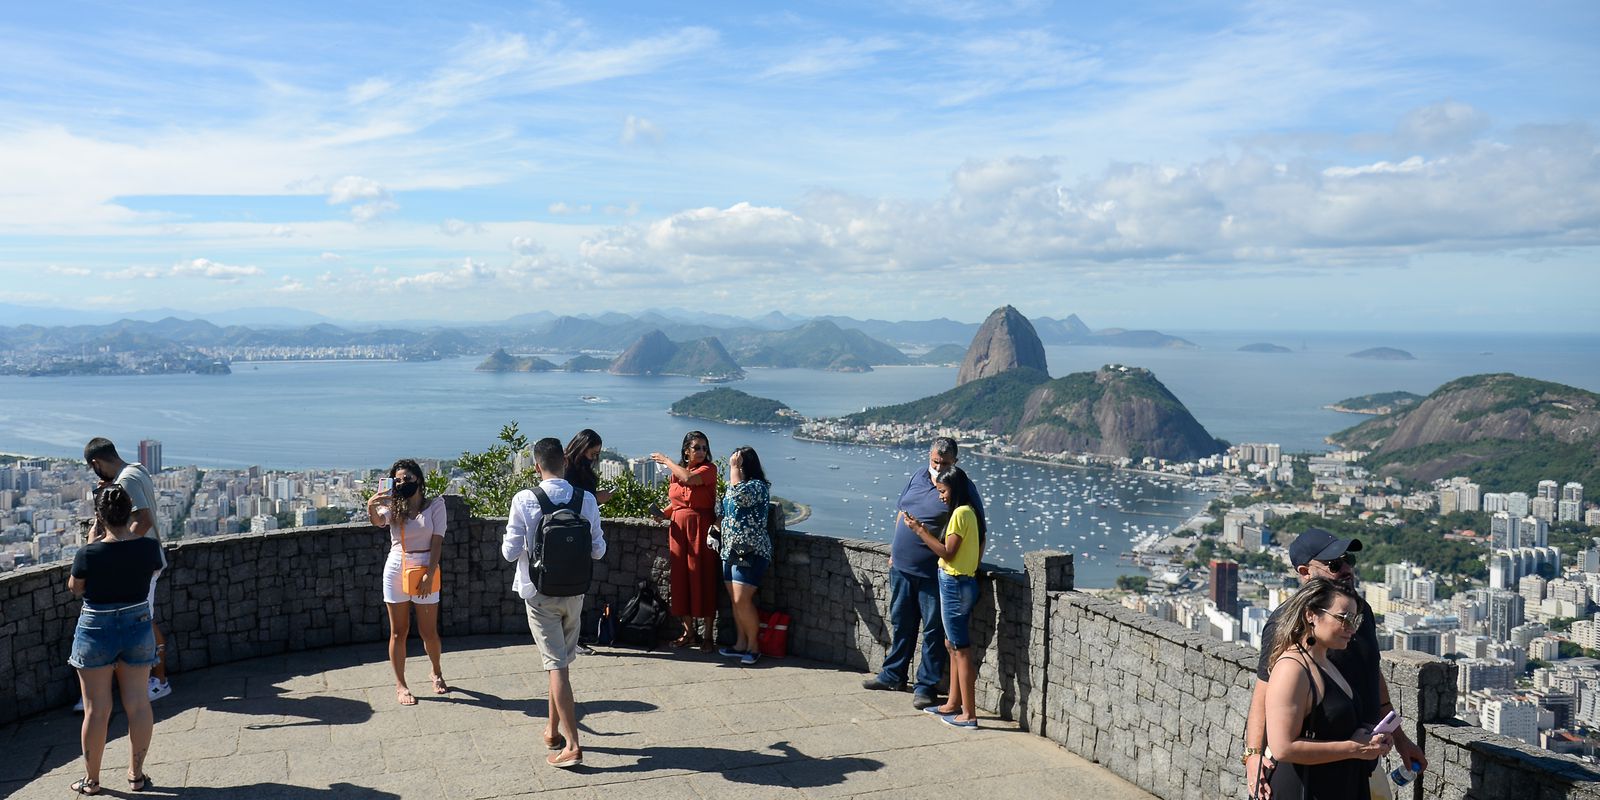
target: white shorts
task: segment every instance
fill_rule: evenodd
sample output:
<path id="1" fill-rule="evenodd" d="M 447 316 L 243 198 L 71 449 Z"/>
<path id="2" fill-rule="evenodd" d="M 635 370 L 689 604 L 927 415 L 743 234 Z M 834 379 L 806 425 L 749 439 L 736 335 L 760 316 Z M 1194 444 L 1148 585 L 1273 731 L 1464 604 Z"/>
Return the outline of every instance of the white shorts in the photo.
<path id="1" fill-rule="evenodd" d="M 382 590 L 385 603 L 394 604 L 409 602 L 419 604 L 437 604 L 440 600 L 440 592 L 436 591 L 428 595 L 414 597 L 405 593 L 402 581 L 402 565 L 401 554 L 391 549 L 385 565 L 383 575 Z M 431 552 L 404 553 L 404 563 L 411 565 L 426 565 L 430 563 Z"/>

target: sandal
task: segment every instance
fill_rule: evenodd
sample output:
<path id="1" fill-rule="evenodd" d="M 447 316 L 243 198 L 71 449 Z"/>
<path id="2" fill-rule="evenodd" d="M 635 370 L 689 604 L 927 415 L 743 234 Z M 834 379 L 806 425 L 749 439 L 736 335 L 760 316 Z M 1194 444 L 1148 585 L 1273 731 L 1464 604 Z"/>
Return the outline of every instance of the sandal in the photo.
<path id="1" fill-rule="evenodd" d="M 414 695 L 405 687 L 397 687 L 397 702 L 403 706 L 415 706 L 418 702 Z"/>
<path id="2" fill-rule="evenodd" d="M 98 795 L 101 789 L 98 781 L 89 779 L 86 777 L 78 780 L 71 784 L 69 788 L 76 793 L 87 796 Z"/>
<path id="3" fill-rule="evenodd" d="M 133 792 L 143 792 L 153 784 L 148 775 L 140 775 L 140 776 L 128 778 L 129 790 Z"/>
<path id="4" fill-rule="evenodd" d="M 440 695 L 448 693 L 450 689 L 442 675 L 432 675 L 431 677 L 433 692 Z"/>
<path id="5" fill-rule="evenodd" d="M 697 633 L 686 628 L 682 635 L 677 639 L 672 642 L 673 646 L 679 648 L 691 646 L 698 644 L 700 640 Z"/>

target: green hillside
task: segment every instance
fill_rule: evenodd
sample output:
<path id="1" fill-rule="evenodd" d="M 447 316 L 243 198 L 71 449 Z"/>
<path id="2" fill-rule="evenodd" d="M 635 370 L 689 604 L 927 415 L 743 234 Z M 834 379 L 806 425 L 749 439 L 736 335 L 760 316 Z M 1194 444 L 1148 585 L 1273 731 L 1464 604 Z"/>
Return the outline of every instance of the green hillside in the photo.
<path id="1" fill-rule="evenodd" d="M 671 405 L 670 414 L 698 418 L 733 424 L 791 425 L 799 423 L 798 416 L 784 403 L 772 399 L 757 397 L 735 389 L 724 387 L 718 387 L 683 398 Z"/>

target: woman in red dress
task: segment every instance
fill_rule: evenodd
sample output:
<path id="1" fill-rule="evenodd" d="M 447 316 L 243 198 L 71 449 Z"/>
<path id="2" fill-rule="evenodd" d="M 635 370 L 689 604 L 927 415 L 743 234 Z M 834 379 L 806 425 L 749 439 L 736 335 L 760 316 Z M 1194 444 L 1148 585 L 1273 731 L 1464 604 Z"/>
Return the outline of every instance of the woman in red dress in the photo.
<path id="1" fill-rule="evenodd" d="M 674 644 L 681 647 L 698 643 L 706 651 L 715 647 L 714 618 L 720 574 L 718 556 L 707 544 L 708 530 L 715 521 L 717 481 L 716 467 L 711 458 L 707 436 L 699 431 L 691 431 L 684 436 L 678 462 L 659 452 L 651 455 L 653 460 L 672 472 L 668 488 L 669 507 L 663 512 L 669 521 L 669 547 L 671 558 L 671 611 L 683 623 L 683 633 Z"/>

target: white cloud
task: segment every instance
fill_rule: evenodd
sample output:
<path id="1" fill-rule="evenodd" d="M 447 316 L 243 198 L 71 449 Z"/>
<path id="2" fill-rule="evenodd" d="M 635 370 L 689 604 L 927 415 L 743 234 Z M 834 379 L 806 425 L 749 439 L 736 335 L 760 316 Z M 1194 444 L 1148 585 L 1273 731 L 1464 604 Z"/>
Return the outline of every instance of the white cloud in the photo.
<path id="1" fill-rule="evenodd" d="M 563 201 L 558 201 L 549 205 L 547 210 L 552 214 L 559 215 L 588 214 L 593 207 L 589 204 L 571 205 Z"/>
<path id="2" fill-rule="evenodd" d="M 660 127 L 649 119 L 628 115 L 625 120 L 621 137 L 622 143 L 627 144 L 660 142 L 664 135 Z"/>
<path id="3" fill-rule="evenodd" d="M 329 187 L 327 201 L 331 205 L 351 204 L 350 211 L 352 220 L 360 224 L 368 223 L 385 214 L 398 210 L 399 206 L 392 199 L 387 189 L 376 181 L 364 177 L 351 175 L 341 178 Z"/>
<path id="4" fill-rule="evenodd" d="M 119 280 L 156 280 L 172 278 L 199 278 L 231 283 L 237 282 L 246 277 L 255 277 L 264 274 L 260 267 L 227 265 L 204 258 L 196 258 L 180 262 L 165 270 L 145 267 L 131 267 L 120 270 L 103 273 L 103 277 Z"/>
<path id="5" fill-rule="evenodd" d="M 448 236 L 458 236 L 469 233 L 483 233 L 482 225 L 453 218 L 449 218 L 443 221 L 440 226 L 440 231 Z"/>
<path id="6" fill-rule="evenodd" d="M 1488 128 L 1489 120 L 1486 114 L 1470 105 L 1454 101 L 1448 101 L 1412 110 L 1404 116 L 1397 127 L 1397 132 L 1402 140 L 1414 146 L 1429 147 L 1450 146 L 1468 142 Z"/>
<path id="7" fill-rule="evenodd" d="M 291 226 L 287 225 L 275 225 L 269 231 L 267 235 L 278 238 L 289 238 L 296 235 L 295 229 Z"/>
<path id="8" fill-rule="evenodd" d="M 279 285 L 274 288 L 274 291 L 287 294 L 295 294 L 307 292 L 308 288 L 303 282 L 297 279 L 285 276 L 281 279 Z"/>
<path id="9" fill-rule="evenodd" d="M 319 259 L 326 262 L 333 262 L 342 261 L 344 257 L 336 252 L 326 251 L 320 254 Z"/>
<path id="10" fill-rule="evenodd" d="M 421 288 L 430 289 L 461 289 L 489 283 L 497 276 L 497 272 L 484 263 L 467 257 L 460 265 L 452 269 L 434 271 L 397 278 L 388 284 L 395 289 Z"/>
<path id="11" fill-rule="evenodd" d="M 887 37 L 870 37 L 858 40 L 833 37 L 805 49 L 770 67 L 761 74 L 762 78 L 802 78 L 862 69 L 873 64 L 878 54 L 899 49 L 901 44 Z"/>
<path id="12" fill-rule="evenodd" d="M 51 274 L 76 277 L 83 277 L 92 274 L 89 269 L 77 267 L 65 267 L 52 264 L 47 267 L 47 272 Z"/>

